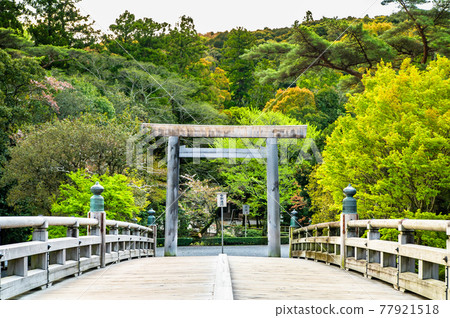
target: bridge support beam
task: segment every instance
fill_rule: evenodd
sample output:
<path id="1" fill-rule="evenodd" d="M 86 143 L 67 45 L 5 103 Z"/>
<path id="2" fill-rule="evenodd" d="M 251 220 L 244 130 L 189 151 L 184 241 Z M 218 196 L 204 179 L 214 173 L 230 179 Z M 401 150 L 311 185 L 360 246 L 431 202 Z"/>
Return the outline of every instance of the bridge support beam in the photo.
<path id="1" fill-rule="evenodd" d="M 179 169 L 180 161 L 179 156 L 180 148 L 179 137 L 170 136 L 168 143 L 168 156 L 167 179 L 166 209 L 165 234 L 164 256 L 177 256 L 177 234 L 178 220 L 179 176 Z"/>
<path id="2" fill-rule="evenodd" d="M 280 216 L 279 193 L 278 157 L 277 138 L 267 138 L 266 142 L 267 150 L 267 206 L 268 220 L 267 224 L 268 238 L 268 257 L 281 257 L 280 228 Z"/>

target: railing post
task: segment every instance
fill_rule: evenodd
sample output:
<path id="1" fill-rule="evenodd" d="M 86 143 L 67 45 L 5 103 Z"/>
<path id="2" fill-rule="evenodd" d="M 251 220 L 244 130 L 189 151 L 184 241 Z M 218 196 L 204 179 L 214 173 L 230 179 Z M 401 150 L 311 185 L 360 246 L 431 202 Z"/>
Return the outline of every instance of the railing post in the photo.
<path id="1" fill-rule="evenodd" d="M 72 225 L 67 227 L 66 234 L 67 237 L 79 238 L 79 223 L 77 220 L 76 223 Z"/>
<path id="2" fill-rule="evenodd" d="M 99 224 L 98 225 L 98 232 L 97 232 L 101 239 L 100 246 L 100 265 L 102 268 L 105 267 L 106 261 L 106 214 L 104 210 L 104 199 L 100 194 L 105 190 L 98 182 L 93 186 L 91 187 L 91 191 L 93 195 L 90 200 L 90 217 L 98 220 Z"/>
<path id="3" fill-rule="evenodd" d="M 47 245 L 47 252 L 43 254 L 33 255 L 31 257 L 31 269 L 41 269 L 45 270 L 47 274 L 46 285 L 40 288 L 49 288 L 49 271 L 50 255 L 49 251 L 51 247 L 50 245 Z M 39 227 L 34 229 L 32 235 L 32 240 L 35 241 L 48 242 L 48 231 L 47 233 L 48 226 L 48 222 L 46 221 Z M 25 266 L 27 266 L 27 262 L 25 262 Z"/>
<path id="4" fill-rule="evenodd" d="M 329 262 L 330 254 L 330 242 L 329 244 L 331 233 L 331 228 L 328 224 L 327 229 L 327 234 L 326 249 L 326 264 L 329 265 L 330 265 L 330 260 Z"/>
<path id="5" fill-rule="evenodd" d="M 381 236 L 378 228 L 374 228 L 370 223 L 367 225 L 368 233 L 367 238 L 368 242 L 367 242 L 369 245 L 369 241 L 374 240 L 380 240 Z M 380 257 L 380 252 L 376 252 L 376 251 L 371 253 L 369 248 L 368 247 L 366 252 L 368 259 L 368 263 L 380 263 L 381 258 Z"/>
<path id="6" fill-rule="evenodd" d="M 157 226 L 156 224 L 152 226 L 153 230 L 152 234 L 153 238 L 153 244 L 149 243 L 149 246 L 152 246 L 153 253 L 153 257 L 156 257 L 157 241 Z"/>
<path id="7" fill-rule="evenodd" d="M 120 251 L 120 245 L 119 247 L 120 241 L 119 243 L 120 237 L 116 242 L 116 238 L 114 238 L 114 241 L 110 240 L 112 241 L 108 244 L 109 246 L 109 252 L 111 253 L 111 257 L 113 252 L 117 252 L 117 262 L 121 261 L 120 260 L 120 255 L 119 257 Z M 119 234 L 119 230 L 118 223 L 113 224 L 115 225 L 110 226 L 109 231 L 109 235 L 112 236 L 118 236 Z"/>
<path id="8" fill-rule="evenodd" d="M 128 236 L 123 243 L 124 253 L 125 256 L 127 251 L 127 249 L 129 254 L 128 257 L 129 261 L 131 258 L 131 246 L 132 248 L 131 238 L 130 236 L 132 235 L 133 231 L 129 226 L 126 227 L 122 228 L 122 235 Z"/>
<path id="9" fill-rule="evenodd" d="M 315 226 L 313 231 L 314 237 L 314 244 L 313 242 L 314 250 L 314 261 L 317 262 L 317 253 L 318 251 L 321 252 L 321 243 L 319 243 L 318 244 L 317 239 L 319 232 L 318 228 L 319 227 Z"/>
<path id="10" fill-rule="evenodd" d="M 414 230 L 408 230 L 403 227 L 402 223 L 401 221 L 398 227 L 399 232 L 400 232 L 398 236 L 398 243 L 401 245 L 410 244 L 414 244 Z M 408 258 L 400 257 L 400 272 L 415 272 L 415 263 L 414 259 Z"/>
<path id="11" fill-rule="evenodd" d="M 371 280 L 372 276 L 368 274 L 369 268 L 369 264 L 372 263 L 376 263 L 380 264 L 381 256 L 381 252 L 374 250 L 376 251 L 371 251 L 369 247 L 369 244 L 371 240 L 380 240 L 380 233 L 378 228 L 374 228 L 370 223 L 366 225 L 368 230 L 366 246 L 366 267 L 365 271 L 364 276 L 369 278 Z"/>
<path id="12" fill-rule="evenodd" d="M 446 300 L 448 300 L 450 299 L 449 295 L 450 289 L 450 275 L 449 262 L 450 260 L 448 256 L 447 257 L 445 260 L 447 264 L 445 268 L 445 272 L 446 292 Z M 446 246 L 447 250 L 447 254 L 450 254 L 450 226 L 448 226 L 446 230 L 447 237 Z"/>
<path id="13" fill-rule="evenodd" d="M 342 190 L 346 196 L 343 200 L 343 211 L 341 215 L 340 222 L 340 239 L 341 261 L 341 268 L 345 268 L 345 261 L 347 256 L 346 243 L 346 237 L 352 237 L 356 236 L 356 232 L 352 229 L 349 234 L 347 231 L 347 225 L 349 221 L 358 219 L 357 208 L 357 204 L 356 199 L 352 197 L 356 194 L 356 190 L 350 184 Z"/>
<path id="14" fill-rule="evenodd" d="M 399 255 L 398 257 L 397 280 L 397 288 L 401 291 L 405 291 L 405 288 L 400 286 L 400 277 L 401 273 L 405 272 L 409 272 L 414 273 L 415 271 L 415 259 Z M 398 226 L 398 231 L 400 232 L 398 236 L 398 241 L 399 245 L 398 249 L 398 253 L 401 254 L 401 250 L 400 252 L 401 245 L 410 244 L 414 244 L 414 230 L 409 230 L 404 228 L 403 224 L 401 220 Z"/>
<path id="15" fill-rule="evenodd" d="M 47 261 L 48 256 L 48 252 L 44 254 L 40 254 L 31 256 L 31 269 L 33 269 L 37 268 L 47 270 L 48 268 L 48 259 Z M 48 233 L 47 231 L 48 227 L 48 223 L 46 220 L 40 227 L 36 228 L 34 228 L 32 235 L 32 240 L 35 241 L 47 242 L 48 240 Z"/>

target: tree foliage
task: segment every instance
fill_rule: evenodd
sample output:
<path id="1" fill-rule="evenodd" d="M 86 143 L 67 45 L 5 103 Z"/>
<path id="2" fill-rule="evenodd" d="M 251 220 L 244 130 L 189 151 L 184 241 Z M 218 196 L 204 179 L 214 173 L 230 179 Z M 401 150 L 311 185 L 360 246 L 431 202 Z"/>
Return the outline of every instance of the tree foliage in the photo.
<path id="1" fill-rule="evenodd" d="M 80 11 L 75 5 L 82 0 L 27 0 L 24 2 L 32 8 L 32 16 L 36 22 L 30 25 L 29 30 L 37 44 L 77 47 L 82 48 L 90 45 L 94 43 L 96 36 L 99 32 L 92 28 L 93 22 L 89 22 L 89 16 L 85 16 L 81 15 Z"/>
<path id="2" fill-rule="evenodd" d="M 23 3 L 17 2 L 14 0 L 0 0 L 0 28 L 9 28 L 17 30 L 23 33 L 23 24 L 19 21 L 19 17 L 24 13 L 24 7 Z"/>
<path id="3" fill-rule="evenodd" d="M 190 17 L 184 15 L 180 17 L 180 21 L 170 31 L 168 35 L 168 40 L 165 47 L 168 56 L 169 68 L 176 71 L 181 74 L 185 73 L 188 66 L 198 61 L 202 56 L 206 48 L 203 43 L 203 41 L 196 31 L 193 19 Z"/>
<path id="4" fill-rule="evenodd" d="M 243 54 L 255 44 L 255 37 L 252 33 L 241 27 L 240 28 L 234 29 L 230 32 L 227 39 L 224 44 L 224 50 L 222 64 L 223 68 L 227 71 L 228 77 L 230 81 L 231 101 L 234 106 L 246 106 L 249 102 L 249 92 L 254 82 L 252 75 L 254 68 L 254 63 L 246 59 L 242 58 Z"/>
<path id="5" fill-rule="evenodd" d="M 282 82 L 287 80 L 292 81 L 296 79 L 311 67 L 323 67 L 339 71 L 357 78 L 361 79 L 366 69 L 371 69 L 381 60 L 391 60 L 394 55 L 392 48 L 382 40 L 363 28 L 363 23 L 353 24 L 344 20 L 324 19 L 319 25 L 310 26 L 296 23 L 293 27 L 293 33 L 290 40 L 292 44 L 269 42 L 258 46 L 247 55 L 248 58 L 258 58 L 261 53 L 276 57 L 282 56 L 282 61 L 277 69 L 269 69 L 262 71 L 259 75 L 263 81 L 275 81 Z"/>
<path id="6" fill-rule="evenodd" d="M 80 0 L 0 0 L 0 192 L 0 215 L 50 214 L 51 203 L 62 202 L 72 194 L 84 202 L 86 194 L 67 192 L 65 197 L 59 196 L 66 187 L 78 188 L 68 175 L 80 174 L 74 179 L 89 183 L 95 174 L 104 179 L 133 183 L 135 206 L 144 207 L 145 200 L 139 188 L 149 195 L 162 225 L 165 206 L 165 168 L 154 167 L 154 172 L 125 170 L 125 140 L 136 132 L 141 122 L 181 124 L 274 125 L 308 123 L 308 134 L 316 143 L 311 146 L 309 139 L 290 144 L 288 140 L 280 140 L 281 158 L 289 157 L 289 164 L 280 166 L 282 211 L 301 208 L 301 217 L 306 225 L 311 215 L 311 203 L 318 212 L 316 220 L 332 220 L 340 208 L 341 190 L 351 180 L 361 192 L 363 212 L 383 216 L 409 208 L 413 214 L 448 210 L 448 172 L 445 168 L 448 117 L 444 99 L 449 97 L 443 85 L 448 85 L 445 59 L 435 59 L 449 54 L 449 1 L 435 0 L 430 10 L 421 9 L 428 0 L 387 0 L 382 3 L 396 3 L 400 11 L 388 16 L 315 20 L 312 12 L 307 12 L 302 24 L 296 21 L 292 27 L 251 31 L 240 28 L 225 32 L 198 34 L 192 17 L 182 16 L 174 26 L 148 17 L 138 18 L 128 10 L 119 15 L 106 34 L 98 35 L 89 19 L 76 7 Z M 216 159 L 198 164 L 182 163 L 181 174 L 196 177 L 183 186 L 189 198 L 180 210 L 180 226 L 184 229 L 205 226 L 199 215 L 211 222 L 213 213 L 195 201 L 198 191 L 228 185 L 233 210 L 245 202 L 250 202 L 254 216 L 262 220 L 265 213 L 265 163 L 254 160 L 228 164 Z M 240 140 L 237 147 L 263 146 L 265 140 Z M 315 166 L 321 161 L 318 152 L 326 145 L 327 160 L 323 166 Z M 227 147 L 233 140 L 224 140 L 220 147 Z M 157 149 L 155 162 L 161 160 L 161 151 Z M 184 143 L 189 147 L 193 140 L 184 139 Z"/>
<path id="7" fill-rule="evenodd" d="M 68 173 L 68 181 L 61 184 L 59 187 L 58 195 L 54 195 L 52 199 L 51 212 L 54 215 L 67 216 L 86 217 L 89 211 L 91 194 L 90 188 L 98 181 L 105 189 L 102 195 L 104 198 L 106 215 L 108 219 L 131 222 L 133 218 L 137 217 L 140 211 L 148 205 L 147 194 L 143 187 L 143 181 L 121 174 L 107 175 L 109 174 L 97 175 L 92 175 L 83 170 L 79 170 Z"/>
<path id="8" fill-rule="evenodd" d="M 280 112 L 298 120 L 298 121 L 312 124 L 317 127 L 324 128 L 326 121 L 326 115 L 321 112 L 317 109 L 314 94 L 309 90 L 305 88 L 293 87 L 285 90 L 279 89 L 274 99 L 268 101 L 263 111 L 269 111 Z"/>
<path id="9" fill-rule="evenodd" d="M 330 217 L 338 212 L 342 205 L 342 190 L 350 181 L 358 191 L 360 216 L 365 217 L 387 218 L 393 213 L 400 214 L 405 210 L 414 211 L 444 212 L 448 211 L 450 182 L 449 141 L 450 92 L 449 87 L 450 63 L 447 58 L 442 57 L 430 63 L 426 71 L 421 71 L 406 60 L 398 73 L 388 64 L 382 63 L 376 73 L 367 76 L 362 80 L 367 90 L 351 97 L 346 107 L 351 114 L 338 119 L 336 127 L 328 140 L 323 154 L 324 162 L 315 172 L 315 181 L 310 186 L 314 203 L 322 209 L 318 213 L 318 218 L 324 215 Z"/>
<path id="10" fill-rule="evenodd" d="M 179 202 L 180 209 L 183 211 L 182 213 L 187 220 L 188 226 L 188 230 L 192 233 L 199 233 L 200 237 L 206 230 L 216 219 L 216 193 L 220 191 L 220 187 L 211 185 L 209 180 L 198 180 L 195 176 L 183 175 L 182 178 L 186 181 L 182 184 L 183 194 Z"/>
<path id="11" fill-rule="evenodd" d="M 228 186 L 227 191 L 231 202 L 240 207 L 244 204 L 249 204 L 251 208 L 251 215 L 259 220 L 264 220 L 266 215 L 267 199 L 266 172 L 266 163 L 262 160 L 237 159 L 236 165 L 225 160 L 218 160 L 220 164 L 219 170 L 224 183 Z M 313 159 L 305 154 L 310 151 L 306 142 L 301 140 L 279 140 L 280 158 L 279 172 L 280 188 L 280 198 L 281 212 L 288 218 L 287 213 L 291 207 L 297 204 L 296 199 L 302 194 L 302 186 L 306 186 L 306 183 L 300 184 L 300 175 L 305 168 L 313 164 Z M 239 125 L 300 125 L 299 121 L 280 112 L 253 110 L 246 108 L 232 108 L 226 112 L 232 119 L 232 124 Z M 216 147 L 221 148 L 235 147 L 240 148 L 256 148 L 264 145 L 264 140 L 248 140 L 244 139 L 236 141 L 225 139 L 216 142 Z M 315 139 L 319 136 L 314 126 L 308 126 L 307 138 Z"/>
<path id="12" fill-rule="evenodd" d="M 395 47 L 401 53 L 407 52 L 413 55 L 417 55 L 417 53 L 411 50 L 414 39 L 407 35 L 407 32 L 413 30 L 418 36 L 417 42 L 421 43 L 422 49 L 420 63 L 425 64 L 429 60 L 430 56 L 433 52 L 448 53 L 448 48 L 450 44 L 450 38 L 448 34 L 448 29 L 450 25 L 450 2 L 446 0 L 430 1 L 432 0 L 383 0 L 381 3 L 385 5 L 392 3 L 397 3 L 404 13 L 406 15 L 403 22 L 398 25 L 388 36 L 395 36 L 391 39 L 387 39 L 388 43 Z M 424 4 L 433 2 L 433 8 L 430 10 L 419 9 L 417 5 Z"/>
<path id="13" fill-rule="evenodd" d="M 17 140 L 17 146 L 10 148 L 10 159 L 5 166 L 2 181 L 3 185 L 11 185 L 8 195 L 8 203 L 19 210 L 23 205 L 27 205 L 33 214 L 47 214 L 50 209 L 51 197 L 57 195 L 59 186 L 61 182 L 67 181 L 67 173 L 83 169 L 96 174 L 110 174 L 121 173 L 125 167 L 125 151 L 126 141 L 129 135 L 122 125 L 95 118 L 85 117 L 74 120 L 57 120 L 43 124 L 41 127 L 33 128 L 23 132 L 23 136 Z"/>

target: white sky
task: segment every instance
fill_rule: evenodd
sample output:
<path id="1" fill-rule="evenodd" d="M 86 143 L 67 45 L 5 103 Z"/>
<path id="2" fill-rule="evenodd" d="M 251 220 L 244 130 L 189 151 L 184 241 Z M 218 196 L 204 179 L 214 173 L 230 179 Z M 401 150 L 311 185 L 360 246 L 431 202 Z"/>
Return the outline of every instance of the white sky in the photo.
<path id="1" fill-rule="evenodd" d="M 200 33 L 223 31 L 241 26 L 249 30 L 263 29 L 265 27 L 273 28 L 284 27 L 289 27 L 297 20 L 302 21 L 307 10 L 311 11 L 315 20 L 324 17 L 363 17 L 367 14 L 371 17 L 379 15 L 387 15 L 397 10 L 397 6 L 393 4 L 386 6 L 381 6 L 381 0 L 222 0 L 218 1 L 208 0 L 114 0 L 82 0 L 78 5 L 83 15 L 89 14 L 96 23 L 97 28 L 105 32 L 120 14 L 127 10 L 135 14 L 137 18 L 148 17 L 158 22 L 167 22 L 173 26 L 178 20 L 180 16 L 185 15 L 193 17 L 196 29 Z"/>

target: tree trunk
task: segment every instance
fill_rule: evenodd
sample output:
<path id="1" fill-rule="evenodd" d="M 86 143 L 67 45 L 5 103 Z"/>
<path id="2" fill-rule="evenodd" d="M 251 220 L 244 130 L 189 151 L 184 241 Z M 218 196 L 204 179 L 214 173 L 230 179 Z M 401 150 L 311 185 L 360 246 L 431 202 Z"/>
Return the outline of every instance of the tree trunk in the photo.
<path id="1" fill-rule="evenodd" d="M 208 223 L 203 229 L 201 229 L 199 233 L 203 236 L 203 235 L 208 229 L 215 221 L 215 219 L 211 219 L 213 220 L 209 220 L 211 221 L 209 222 Z"/>

